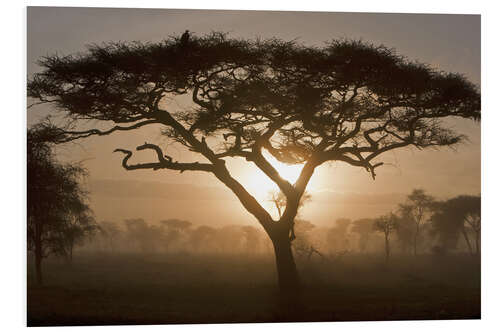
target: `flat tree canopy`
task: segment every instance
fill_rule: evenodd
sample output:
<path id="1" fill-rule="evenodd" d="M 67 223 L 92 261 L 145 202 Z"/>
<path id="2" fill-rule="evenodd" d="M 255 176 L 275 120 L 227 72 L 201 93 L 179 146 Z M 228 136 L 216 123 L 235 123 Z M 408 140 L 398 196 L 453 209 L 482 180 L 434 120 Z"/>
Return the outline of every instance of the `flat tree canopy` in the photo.
<path id="1" fill-rule="evenodd" d="M 116 150 L 125 154 L 122 166 L 128 170 L 143 169 L 211 172 L 235 193 L 245 208 L 256 217 L 275 242 L 289 237 L 301 198 L 316 167 L 326 162 L 337 161 L 364 168 L 375 178 L 375 168 L 383 164 L 377 158 L 384 152 L 408 146 L 422 148 L 458 144 L 464 137 L 442 124 L 445 117 L 457 117 L 478 120 L 480 116 L 480 95 L 477 87 L 460 75 L 437 71 L 424 64 L 410 61 L 388 48 L 359 41 L 334 40 L 321 47 L 312 47 L 277 39 L 261 40 L 232 39 L 221 33 L 213 33 L 202 37 L 191 36 L 183 41 L 178 37 L 171 37 L 159 43 L 114 43 L 90 46 L 84 54 L 44 57 L 39 63 L 43 70 L 28 81 L 28 96 L 37 99 L 37 103 L 52 103 L 68 122 L 64 125 L 47 123 L 46 129 L 54 142 L 65 142 L 94 135 L 106 135 L 116 131 L 127 131 L 154 124 L 164 125 L 163 136 L 203 156 L 204 160 L 196 163 L 177 161 L 165 155 L 160 146 L 149 143 L 138 146 L 136 150 L 151 149 L 156 153 L 157 160 L 140 164 L 128 163 L 133 152 L 123 149 Z M 244 158 L 258 167 L 277 184 L 287 199 L 287 204 L 279 221 L 274 221 L 268 213 L 229 172 L 224 160 L 231 157 Z M 294 185 L 284 179 L 262 154 L 264 148 L 280 162 L 305 165 L 298 179 Z M 184 95 L 189 96 L 194 107 L 181 109 L 166 106 L 166 101 Z M 110 121 L 114 124 L 108 129 L 82 129 L 78 124 L 88 120 Z"/>

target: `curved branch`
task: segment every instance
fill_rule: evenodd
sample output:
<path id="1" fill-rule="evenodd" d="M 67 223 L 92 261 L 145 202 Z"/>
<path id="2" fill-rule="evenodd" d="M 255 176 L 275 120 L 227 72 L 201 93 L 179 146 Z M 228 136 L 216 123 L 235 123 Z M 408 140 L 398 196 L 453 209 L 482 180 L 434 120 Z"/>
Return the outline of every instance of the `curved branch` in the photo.
<path id="1" fill-rule="evenodd" d="M 103 136 L 108 135 L 116 131 L 126 131 L 136 129 L 143 126 L 152 124 L 156 124 L 160 123 L 159 121 L 150 119 L 152 120 L 147 120 L 136 123 L 130 126 L 118 126 L 118 125 L 106 130 L 92 129 L 87 130 L 83 131 L 71 131 L 57 128 L 57 134 L 55 140 L 58 143 L 64 143 L 72 141 L 83 138 L 85 138 L 96 135 L 99 136 Z M 51 128 L 51 124 L 46 127 Z"/>
<path id="2" fill-rule="evenodd" d="M 174 162 L 170 156 L 164 155 L 160 147 L 156 145 L 152 144 L 144 143 L 146 144 L 137 147 L 136 150 L 140 151 L 141 150 L 149 149 L 154 150 L 157 154 L 158 158 L 158 162 L 147 163 L 131 164 L 133 165 L 128 164 L 128 161 L 132 155 L 131 151 L 123 149 L 115 149 L 114 152 L 120 152 L 126 155 L 122 161 L 122 166 L 127 170 L 150 169 L 156 170 L 160 169 L 164 169 L 175 170 L 182 172 L 187 171 L 197 171 L 214 172 L 214 165 L 210 164 L 196 162 L 192 163 L 186 163 Z"/>

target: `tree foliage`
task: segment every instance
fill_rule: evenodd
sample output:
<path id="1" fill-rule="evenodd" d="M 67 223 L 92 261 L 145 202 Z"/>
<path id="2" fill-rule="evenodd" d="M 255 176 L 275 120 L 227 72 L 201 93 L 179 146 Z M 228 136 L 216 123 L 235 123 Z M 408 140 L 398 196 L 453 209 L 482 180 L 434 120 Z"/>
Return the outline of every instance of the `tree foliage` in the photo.
<path id="1" fill-rule="evenodd" d="M 62 164 L 57 162 L 53 155 L 49 144 L 43 141 L 36 128 L 28 130 L 27 165 L 28 185 L 27 190 L 28 212 L 28 249 L 34 249 L 36 229 L 40 226 L 42 227 L 43 257 L 53 254 L 64 254 L 67 248 L 63 244 L 67 241 L 67 237 L 73 236 L 78 239 L 77 234 L 85 233 L 91 229 L 94 224 L 92 213 L 87 202 L 87 193 L 81 185 L 82 177 L 86 176 L 86 171 L 77 164 Z"/>
<path id="2" fill-rule="evenodd" d="M 361 252 L 365 252 L 367 250 L 367 246 L 369 242 L 373 235 L 373 227 L 374 219 L 370 218 L 362 218 L 352 222 L 350 231 L 358 235 L 358 245 Z"/>
<path id="3" fill-rule="evenodd" d="M 395 214 L 391 212 L 391 213 L 381 216 L 376 219 L 373 224 L 373 230 L 384 233 L 385 240 L 385 244 L 386 260 L 388 260 L 391 251 L 390 248 L 390 236 L 394 231 L 398 229 L 399 223 L 399 217 Z"/>
<path id="4" fill-rule="evenodd" d="M 397 229 L 399 224 L 399 217 L 393 213 L 389 213 L 389 214 L 381 216 L 374 221 L 373 225 L 373 229 L 376 231 L 384 233 L 385 235 L 389 235 Z"/>
<path id="5" fill-rule="evenodd" d="M 422 229 L 430 220 L 433 208 L 435 204 L 435 199 L 431 196 L 425 193 L 424 189 L 414 189 L 407 197 L 406 202 L 399 205 L 400 212 L 405 220 L 409 220 L 413 226 L 412 230 L 413 236 L 413 251 L 414 255 L 417 255 L 418 247 L 418 242 Z"/>
<path id="6" fill-rule="evenodd" d="M 87 201 L 87 193 L 83 188 L 81 182 L 86 173 L 84 169 L 78 164 L 63 164 L 58 162 L 53 155 L 51 146 L 45 139 L 44 133 L 36 126 L 28 130 L 27 137 L 27 223 L 27 240 L 28 250 L 34 252 L 37 259 L 37 267 L 42 259 L 52 254 L 66 256 L 71 255 L 73 246 L 94 230 L 95 223 Z"/>
<path id="7" fill-rule="evenodd" d="M 433 214 L 431 218 L 432 231 L 437 235 L 441 246 L 446 249 L 452 249 L 456 247 L 460 235 L 462 235 L 471 253 L 473 253 L 472 244 L 468 234 L 471 233 L 476 241 L 475 248 L 476 253 L 480 251 L 479 241 L 480 237 L 481 203 L 481 196 L 461 195 L 448 200 L 436 203 L 433 210 Z"/>
<path id="8" fill-rule="evenodd" d="M 351 226 L 351 220 L 346 218 L 340 218 L 335 221 L 334 226 L 330 227 L 326 235 L 327 240 L 328 244 L 331 249 L 331 252 L 340 252 L 341 250 L 345 250 L 349 249 L 349 245 L 348 233 Z"/>
<path id="9" fill-rule="evenodd" d="M 115 222 L 107 221 L 102 221 L 98 223 L 97 232 L 106 242 L 105 246 L 111 250 L 111 251 L 115 251 L 116 241 L 121 237 L 122 231 L 119 227 Z"/>

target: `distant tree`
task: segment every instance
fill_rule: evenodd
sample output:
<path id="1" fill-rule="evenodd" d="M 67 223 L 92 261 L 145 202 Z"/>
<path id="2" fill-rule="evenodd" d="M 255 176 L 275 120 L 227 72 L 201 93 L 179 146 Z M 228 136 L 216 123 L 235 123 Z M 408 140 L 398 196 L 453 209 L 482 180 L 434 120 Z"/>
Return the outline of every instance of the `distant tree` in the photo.
<path id="1" fill-rule="evenodd" d="M 433 208 L 433 212 L 430 218 L 431 231 L 431 235 L 437 238 L 437 244 L 434 251 L 441 253 L 447 252 L 457 247 L 459 237 L 462 232 L 464 225 L 464 220 L 460 220 L 457 215 L 455 210 L 449 205 L 448 201 L 441 202 L 436 202 Z M 469 250 L 472 251 L 467 234 L 465 238 L 466 239 Z"/>
<path id="2" fill-rule="evenodd" d="M 124 220 L 126 228 L 128 238 L 131 243 L 135 243 L 141 251 L 146 252 L 153 252 L 157 250 L 160 245 L 164 244 L 165 240 L 165 236 L 161 227 L 150 225 L 142 218 L 136 218 L 134 219 L 128 219 Z"/>
<path id="3" fill-rule="evenodd" d="M 111 43 L 89 47 L 88 52 L 67 56 L 47 56 L 38 63 L 44 69 L 28 81 L 28 96 L 37 100 L 32 104 L 51 103 L 55 105 L 54 111 L 65 115 L 46 123 L 54 141 L 61 143 L 96 135 L 101 136 L 120 131 L 131 131 L 150 125 L 161 127 L 166 140 L 179 144 L 200 157 L 197 162 L 180 162 L 165 154 L 160 146 L 148 142 L 136 148 L 154 152 L 155 162 L 131 164 L 132 151 L 124 149 L 115 150 L 125 154 L 122 164 L 126 170 L 148 169 L 153 170 L 200 171 L 213 175 L 235 194 L 245 209 L 255 217 L 272 240 L 275 251 L 279 285 L 283 295 L 293 299 L 299 289 L 299 278 L 291 249 L 294 222 L 303 194 L 316 168 L 327 162 L 340 162 L 366 169 L 374 178 L 376 168 L 384 164 L 377 159 L 385 152 L 411 146 L 422 148 L 456 145 L 464 136 L 455 133 L 440 119 L 454 117 L 478 120 L 480 116 L 480 96 L 477 88 L 461 75 L 445 73 L 406 59 L 388 48 L 358 41 L 334 40 L 321 47 L 310 47 L 278 39 L 262 40 L 231 39 L 219 32 L 200 37 L 190 34 L 188 43 L 183 43 L 180 37 L 172 37 L 159 43 Z M 275 220 L 231 173 L 225 164 L 228 158 L 242 158 L 262 170 L 282 191 L 288 201 L 281 217 Z M 276 159 L 284 163 L 304 165 L 295 184 L 286 181 L 263 155 L 265 149 Z M 176 103 L 164 103 L 187 95 L 194 104 L 187 108 L 176 108 Z M 97 120 L 97 127 L 84 129 L 89 120 Z M 110 122 L 115 126 L 103 129 Z"/>
<path id="4" fill-rule="evenodd" d="M 214 237 L 216 248 L 222 253 L 226 254 L 230 254 L 241 253 L 245 244 L 245 234 L 241 228 L 241 226 L 232 224 L 233 225 L 226 225 L 216 229 Z"/>
<path id="5" fill-rule="evenodd" d="M 399 208 L 403 216 L 407 217 L 412 221 L 414 226 L 413 237 L 413 253 L 416 257 L 417 253 L 417 247 L 419 238 L 421 233 L 421 229 L 423 224 L 428 222 L 430 218 L 432 212 L 432 208 L 435 201 L 433 197 L 426 194 L 424 190 L 420 189 L 414 189 L 411 194 L 407 196 L 407 199 L 405 203 L 401 204 Z"/>
<path id="6" fill-rule="evenodd" d="M 304 257 L 311 260 L 311 256 L 316 253 L 318 255 L 323 257 L 324 256 L 317 248 L 311 238 L 311 233 L 316 227 L 314 224 L 306 220 L 298 219 L 296 221 L 296 233 L 297 235 L 296 240 L 293 244 L 293 249 L 299 256 Z"/>
<path id="7" fill-rule="evenodd" d="M 480 233 L 481 227 L 480 223 L 481 217 L 481 200 L 480 196 L 474 196 L 462 195 L 450 199 L 446 201 L 435 203 L 433 210 L 433 214 L 431 218 L 431 223 L 433 231 L 439 236 L 441 244 L 444 248 L 450 248 L 455 247 L 458 239 L 458 235 L 462 234 L 470 253 L 480 254 Z M 475 244 L 475 250 L 469 237 L 470 231 L 474 234 Z"/>
<path id="8" fill-rule="evenodd" d="M 160 223 L 161 224 L 169 229 L 181 230 L 182 231 L 189 229 L 192 225 L 192 223 L 188 221 L 184 220 L 176 219 L 168 219 L 166 220 L 161 220 Z"/>
<path id="9" fill-rule="evenodd" d="M 351 232 L 358 234 L 358 247 L 360 252 L 364 252 L 367 250 L 368 244 L 373 235 L 373 219 L 363 218 L 364 219 L 359 219 L 352 222 Z"/>
<path id="10" fill-rule="evenodd" d="M 59 231 L 59 237 L 61 244 L 61 253 L 66 257 L 72 263 L 74 250 L 75 246 L 84 244 L 82 243 L 94 236 L 99 226 L 95 222 L 94 218 L 90 213 L 89 215 L 90 209 L 88 206 L 84 207 L 84 211 L 79 214 L 75 214 L 69 217 L 68 218 Z"/>
<path id="11" fill-rule="evenodd" d="M 279 191 L 269 191 L 269 199 L 274 205 L 278 213 L 279 218 L 281 218 L 283 213 L 286 208 L 287 203 L 287 199 L 283 192 Z M 309 193 L 305 192 L 302 196 L 298 205 L 298 210 L 303 207 L 306 203 L 310 201 L 312 197 Z M 294 230 L 292 227 L 290 237 L 292 241 L 296 238 Z"/>
<path id="12" fill-rule="evenodd" d="M 105 240 L 107 244 L 107 245 L 112 252 L 115 250 L 116 242 L 122 233 L 122 231 L 118 226 L 116 223 L 107 221 L 102 221 L 98 224 L 97 231 Z"/>
<path id="13" fill-rule="evenodd" d="M 477 256 L 480 252 L 481 245 L 481 201 L 480 197 L 476 197 L 471 200 L 467 213 L 465 217 L 465 221 L 467 225 L 471 228 L 474 233 L 475 237 L 475 252 Z M 465 236 L 465 231 L 464 234 Z"/>
<path id="14" fill-rule="evenodd" d="M 384 233 L 385 243 L 385 247 L 386 261 L 388 261 L 391 252 L 390 247 L 390 235 L 397 229 L 399 224 L 399 220 L 398 216 L 391 212 L 391 213 L 381 216 L 374 221 L 373 226 L 373 230 Z"/>
<path id="15" fill-rule="evenodd" d="M 189 241 L 191 246 L 194 250 L 204 249 L 206 252 L 209 247 L 213 250 L 213 248 L 216 231 L 213 227 L 202 225 L 190 231 L 189 237 Z"/>
<path id="16" fill-rule="evenodd" d="M 275 207 L 279 217 L 281 218 L 282 214 L 283 216 L 283 211 L 286 207 L 287 201 L 286 196 L 280 191 L 269 191 L 268 196 L 268 200 L 273 203 Z"/>
<path id="17" fill-rule="evenodd" d="M 76 241 L 81 240 L 84 230 L 92 224 L 92 213 L 87 203 L 87 193 L 80 183 L 87 173 L 79 164 L 63 164 L 58 162 L 53 155 L 51 144 L 46 141 L 46 131 L 36 126 L 28 130 L 27 137 L 27 240 L 28 250 L 34 252 L 35 260 L 36 280 L 38 284 L 43 284 L 42 269 L 42 260 L 51 254 L 58 255 L 67 255 L 71 251 Z"/>
<path id="18" fill-rule="evenodd" d="M 188 241 L 188 236 L 189 230 L 193 224 L 190 222 L 185 220 L 175 219 L 168 219 L 166 220 L 161 220 L 160 225 L 164 228 L 165 236 L 165 242 L 164 246 L 168 249 L 172 245 L 177 243 L 178 245 L 184 241 Z"/>
<path id="19" fill-rule="evenodd" d="M 255 254 L 260 244 L 260 232 L 256 227 L 250 226 L 244 226 L 243 225 L 242 230 L 244 234 L 246 251 L 250 254 Z"/>
<path id="20" fill-rule="evenodd" d="M 411 253 L 413 249 L 414 234 L 415 224 L 412 217 L 409 215 L 409 211 L 402 211 L 400 210 L 398 215 L 399 217 L 399 224 L 396 230 L 396 234 L 399 247 L 401 252 L 405 254 Z"/>
<path id="21" fill-rule="evenodd" d="M 340 218 L 335 221 L 335 225 L 329 228 L 326 236 L 328 245 L 328 249 L 329 248 L 335 252 L 343 251 L 348 250 L 349 246 L 348 232 L 352 222 L 350 219 Z"/>

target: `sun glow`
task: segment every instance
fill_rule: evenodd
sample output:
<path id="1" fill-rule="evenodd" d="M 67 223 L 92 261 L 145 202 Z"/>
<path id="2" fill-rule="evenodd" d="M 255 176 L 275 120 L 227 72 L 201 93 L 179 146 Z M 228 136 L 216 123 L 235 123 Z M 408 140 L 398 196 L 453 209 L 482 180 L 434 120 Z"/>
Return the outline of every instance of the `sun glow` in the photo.
<path id="1" fill-rule="evenodd" d="M 266 175 L 261 170 L 257 170 L 248 176 L 249 185 L 257 199 L 262 202 L 269 200 L 269 192 L 274 191 L 279 191 L 278 186 Z M 292 184 L 297 180 L 303 167 L 303 164 L 288 165 L 281 162 L 274 158 L 271 154 L 264 150 L 263 155 L 266 159 L 278 172 L 281 176 Z"/>

